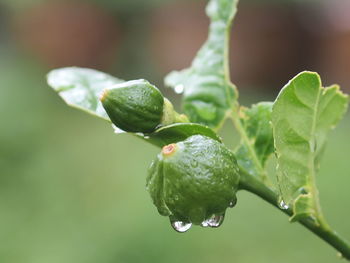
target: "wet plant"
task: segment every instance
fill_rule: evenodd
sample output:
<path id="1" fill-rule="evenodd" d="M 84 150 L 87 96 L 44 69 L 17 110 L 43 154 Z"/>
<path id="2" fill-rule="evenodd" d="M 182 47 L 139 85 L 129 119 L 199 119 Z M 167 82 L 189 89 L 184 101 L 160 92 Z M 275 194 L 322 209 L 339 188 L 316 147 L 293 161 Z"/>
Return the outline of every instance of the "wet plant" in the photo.
<path id="1" fill-rule="evenodd" d="M 229 35 L 232 22 L 236 12 L 237 0 L 210 0 L 205 11 L 211 20 L 208 39 L 199 50 L 190 67 L 181 71 L 173 71 L 165 77 L 165 85 L 174 89 L 175 93 L 181 93 L 183 114 L 177 113 L 172 104 L 156 87 L 145 80 L 125 81 L 95 70 L 75 67 L 52 70 L 48 75 L 48 83 L 69 105 L 88 112 L 112 124 L 117 132 L 127 132 L 162 149 L 150 166 L 146 182 L 147 189 L 160 215 L 169 217 L 171 226 L 178 232 L 186 232 L 194 225 L 215 228 L 220 226 L 223 222 L 226 210 L 236 205 L 236 191 L 246 190 L 260 197 L 288 215 L 291 222 L 298 222 L 336 249 L 345 258 L 350 260 L 350 244 L 330 227 L 322 213 L 316 182 L 316 178 L 329 131 L 335 127 L 345 114 L 349 103 L 348 96 L 341 92 L 338 85 L 323 87 L 318 73 L 305 71 L 297 75 L 283 87 L 274 102 L 260 102 L 248 108 L 241 106 L 238 101 L 238 90 L 230 80 L 228 56 L 229 50 Z M 239 145 L 233 150 L 228 149 L 217 134 L 226 120 L 232 121 L 241 139 Z M 272 180 L 266 170 L 266 161 L 275 155 L 277 163 L 276 172 L 277 180 Z"/>

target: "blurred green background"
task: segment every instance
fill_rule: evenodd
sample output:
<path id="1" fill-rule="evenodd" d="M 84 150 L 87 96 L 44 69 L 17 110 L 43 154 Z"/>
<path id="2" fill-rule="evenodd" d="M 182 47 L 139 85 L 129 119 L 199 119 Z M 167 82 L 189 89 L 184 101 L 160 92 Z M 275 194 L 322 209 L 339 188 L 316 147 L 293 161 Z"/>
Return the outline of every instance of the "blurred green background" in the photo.
<path id="1" fill-rule="evenodd" d="M 163 87 L 162 78 L 169 70 L 187 67 L 206 36 L 208 21 L 203 12 L 205 1 L 116 0 L 90 1 L 1 0 L 0 5 L 0 261 L 6 263 L 64 263 L 209 262 L 271 263 L 290 262 L 339 262 L 335 251 L 301 226 L 289 223 L 286 216 L 254 196 L 244 192 L 239 193 L 238 206 L 227 211 L 225 222 L 219 229 L 207 229 L 196 227 L 184 234 L 177 233 L 171 228 L 167 218 L 159 216 L 145 189 L 145 176 L 149 163 L 159 150 L 127 134 L 115 135 L 108 124 L 69 107 L 46 85 L 45 76 L 51 68 L 76 65 L 100 69 L 125 79 L 145 78 L 159 86 L 178 106 L 179 97 Z M 234 25 L 231 51 L 232 79 L 240 89 L 241 99 L 246 105 L 261 100 L 273 100 L 282 86 L 297 73 L 306 69 L 320 72 L 325 84 L 339 83 L 344 90 L 350 91 L 350 6 L 348 0 L 318 1 L 256 1 L 242 0 Z M 348 113 L 340 127 L 331 133 L 318 181 L 323 209 L 331 225 L 346 237 L 350 238 L 349 148 L 350 117 Z M 228 123 L 222 133 L 226 143 L 233 148 L 238 139 Z"/>

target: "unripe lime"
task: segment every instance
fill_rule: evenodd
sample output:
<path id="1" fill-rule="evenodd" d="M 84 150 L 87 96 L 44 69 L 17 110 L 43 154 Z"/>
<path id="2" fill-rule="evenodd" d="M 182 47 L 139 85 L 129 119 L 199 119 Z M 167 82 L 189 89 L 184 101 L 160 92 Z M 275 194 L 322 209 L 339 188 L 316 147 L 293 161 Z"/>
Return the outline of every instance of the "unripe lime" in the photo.
<path id="1" fill-rule="evenodd" d="M 234 154 L 221 143 L 208 137 L 200 135 L 194 135 L 181 142 L 176 143 L 165 146 L 150 167 L 147 182 L 147 187 L 152 199 L 160 214 L 165 216 L 169 216 L 175 229 L 183 233 L 189 224 L 216 227 L 220 225 L 227 207 L 233 206 L 236 202 L 236 193 L 238 188 L 239 178 L 239 172 L 236 160 Z"/>

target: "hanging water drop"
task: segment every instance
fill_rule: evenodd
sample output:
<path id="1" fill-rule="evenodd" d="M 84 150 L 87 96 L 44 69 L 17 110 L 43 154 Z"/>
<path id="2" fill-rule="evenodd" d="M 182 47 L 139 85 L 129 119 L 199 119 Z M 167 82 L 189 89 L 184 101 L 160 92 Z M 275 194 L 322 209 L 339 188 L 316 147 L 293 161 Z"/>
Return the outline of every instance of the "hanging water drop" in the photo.
<path id="1" fill-rule="evenodd" d="M 284 210 L 288 209 L 289 207 L 284 201 L 282 198 L 278 204 L 279 207 Z"/>
<path id="2" fill-rule="evenodd" d="M 178 232 L 183 233 L 187 231 L 191 228 L 192 224 L 193 223 L 188 223 L 181 221 L 176 221 L 176 220 L 174 221 L 170 218 L 171 225 L 174 229 L 175 230 Z"/>
<path id="3" fill-rule="evenodd" d="M 233 208 L 237 203 L 237 199 L 233 199 L 235 200 L 230 201 L 229 206 L 231 208 Z"/>
<path id="4" fill-rule="evenodd" d="M 122 130 L 113 124 L 112 123 L 112 127 L 114 131 L 114 133 L 118 134 L 125 133 L 127 133 L 123 130 Z"/>
<path id="5" fill-rule="evenodd" d="M 184 89 L 184 85 L 183 84 L 179 84 L 177 85 L 176 85 L 174 89 L 175 93 L 179 94 L 183 93 Z"/>
<path id="6" fill-rule="evenodd" d="M 209 225 L 208 221 L 210 220 L 208 219 L 206 220 L 204 220 L 201 224 L 202 227 L 208 227 Z"/>
<path id="7" fill-rule="evenodd" d="M 308 194 L 308 192 L 306 188 L 302 187 L 300 189 L 299 187 L 299 192 L 304 195 Z"/>
<path id="8" fill-rule="evenodd" d="M 204 220 L 201 224 L 202 227 L 207 227 L 216 228 L 220 226 L 223 222 L 224 220 L 224 214 L 220 214 L 222 215 L 214 215 L 210 218 L 206 220 Z"/>

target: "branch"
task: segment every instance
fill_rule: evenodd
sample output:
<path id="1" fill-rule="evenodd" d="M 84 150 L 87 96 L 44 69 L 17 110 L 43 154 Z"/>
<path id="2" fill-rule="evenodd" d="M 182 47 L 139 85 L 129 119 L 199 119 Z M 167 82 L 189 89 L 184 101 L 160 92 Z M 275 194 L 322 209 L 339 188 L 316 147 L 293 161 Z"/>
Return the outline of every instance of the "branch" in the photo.
<path id="1" fill-rule="evenodd" d="M 310 217 L 297 221 L 316 235 L 334 248 L 340 253 L 342 257 L 350 261 L 350 243 L 329 227 L 328 224 L 319 224 L 311 218 Z M 260 197 L 289 216 L 293 216 L 293 212 L 291 208 L 281 209 L 278 205 L 278 201 L 279 195 L 273 190 L 265 185 L 257 179 L 251 175 L 242 168 L 240 168 L 241 172 L 240 189 L 248 191 Z"/>

